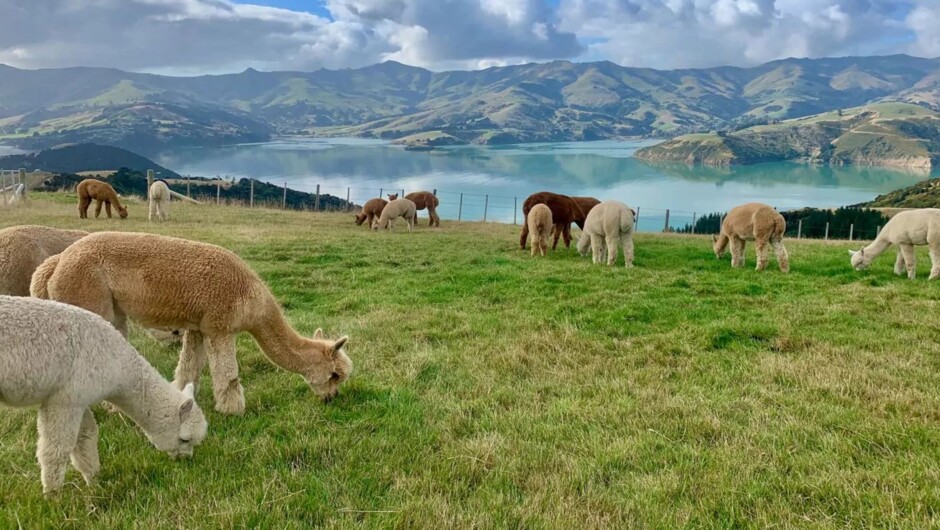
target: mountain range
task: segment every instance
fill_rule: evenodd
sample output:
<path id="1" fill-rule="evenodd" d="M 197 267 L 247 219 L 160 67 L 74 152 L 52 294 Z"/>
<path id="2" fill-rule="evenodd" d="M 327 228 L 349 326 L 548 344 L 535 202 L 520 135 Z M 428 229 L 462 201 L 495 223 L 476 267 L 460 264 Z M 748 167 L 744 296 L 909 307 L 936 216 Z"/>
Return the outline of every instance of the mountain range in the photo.
<path id="1" fill-rule="evenodd" d="M 170 145 L 200 145 L 265 140 L 276 134 L 342 135 L 398 139 L 431 133 L 446 135 L 449 142 L 507 143 L 558 140 L 583 140 L 640 136 L 669 137 L 692 132 L 731 129 L 880 102 L 908 102 L 940 110 L 940 59 L 894 56 L 780 60 L 750 68 L 726 67 L 674 70 L 623 67 L 610 62 L 574 63 L 563 61 L 491 68 L 477 71 L 435 72 L 391 62 L 355 69 L 302 72 L 261 72 L 250 69 L 236 74 L 190 77 L 174 77 L 98 68 L 22 70 L 0 64 L 0 142 L 38 149 L 66 142 L 98 142 L 150 153 Z"/>

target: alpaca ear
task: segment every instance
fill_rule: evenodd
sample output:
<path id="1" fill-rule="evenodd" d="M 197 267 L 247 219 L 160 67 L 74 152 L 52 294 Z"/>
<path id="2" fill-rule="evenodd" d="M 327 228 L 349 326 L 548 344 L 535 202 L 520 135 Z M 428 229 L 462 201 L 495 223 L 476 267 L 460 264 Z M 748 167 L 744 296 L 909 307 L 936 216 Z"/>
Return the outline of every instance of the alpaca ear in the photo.
<path id="1" fill-rule="evenodd" d="M 334 343 L 332 347 L 332 357 L 335 359 L 340 350 L 344 347 L 348 340 L 348 336 L 343 336 Z"/>
<path id="2" fill-rule="evenodd" d="M 322 339 L 323 337 L 323 333 L 322 328 L 318 328 L 314 333 L 313 335 L 313 339 Z"/>
<path id="3" fill-rule="evenodd" d="M 194 398 L 194 394 L 195 390 L 193 383 L 187 383 L 182 391 L 183 395 L 187 398 L 190 399 Z"/>
<path id="4" fill-rule="evenodd" d="M 181 422 L 185 422 L 188 417 L 191 413 L 194 407 L 194 400 L 191 398 L 185 401 L 179 408 L 179 417 Z"/>
<path id="5" fill-rule="evenodd" d="M 857 252 L 858 251 L 848 250 L 848 254 L 851 256 L 854 256 Z"/>

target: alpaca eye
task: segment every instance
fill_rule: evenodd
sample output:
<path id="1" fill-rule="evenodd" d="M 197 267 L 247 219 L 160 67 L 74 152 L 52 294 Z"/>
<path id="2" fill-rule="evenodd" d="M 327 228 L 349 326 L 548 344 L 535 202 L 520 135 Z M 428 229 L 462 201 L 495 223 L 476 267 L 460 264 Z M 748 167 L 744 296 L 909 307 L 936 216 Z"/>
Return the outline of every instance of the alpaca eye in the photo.
<path id="1" fill-rule="evenodd" d="M 182 444 L 186 444 L 190 443 L 191 440 L 189 439 L 179 438 L 179 442 Z"/>

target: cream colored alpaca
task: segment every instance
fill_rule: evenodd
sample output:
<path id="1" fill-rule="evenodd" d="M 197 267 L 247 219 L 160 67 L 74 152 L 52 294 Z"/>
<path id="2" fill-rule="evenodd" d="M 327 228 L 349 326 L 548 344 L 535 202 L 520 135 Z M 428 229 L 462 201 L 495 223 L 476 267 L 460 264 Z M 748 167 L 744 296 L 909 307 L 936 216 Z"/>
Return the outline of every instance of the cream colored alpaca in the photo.
<path id="1" fill-rule="evenodd" d="M 874 259 L 884 252 L 892 244 L 896 244 L 898 248 L 894 270 L 896 274 L 901 275 L 906 271 L 909 279 L 915 279 L 916 266 L 914 246 L 928 245 L 932 265 L 929 280 L 937 279 L 940 275 L 940 209 L 927 208 L 900 212 L 890 219 L 872 243 L 858 251 L 850 251 L 852 266 L 857 270 L 867 269 Z"/>
<path id="2" fill-rule="evenodd" d="M 170 189 L 164 181 L 160 180 L 155 180 L 149 188 L 149 210 L 148 221 L 153 222 L 155 214 L 160 221 L 167 221 L 169 218 L 169 211 L 171 199 Z"/>
<path id="3" fill-rule="evenodd" d="M 756 270 L 764 270 L 769 262 L 768 245 L 773 246 L 781 272 L 789 272 L 789 259 L 787 251 L 782 241 L 786 228 L 786 223 L 783 217 L 770 206 L 759 203 L 748 203 L 736 207 L 729 211 L 722 224 L 720 235 L 714 237 L 713 248 L 717 258 L 721 258 L 730 241 L 733 267 L 743 267 L 745 262 L 745 241 L 755 241 L 757 257 Z"/>
<path id="4" fill-rule="evenodd" d="M 190 384 L 181 391 L 166 381 L 115 329 L 99 316 L 79 308 L 55 302 L 30 298 L 0 296 L 0 404 L 16 407 L 39 406 L 37 458 L 40 464 L 43 490 L 47 494 L 62 487 L 69 459 L 89 485 L 100 469 L 97 444 L 98 429 L 90 407 L 106 399 L 138 424 L 156 448 L 173 456 L 191 456 L 194 448 L 206 437 L 207 423 L 193 397 L 194 389 Z"/>
<path id="5" fill-rule="evenodd" d="M 48 257 L 59 253 L 79 239 L 87 235 L 85 231 L 66 230 L 34 225 L 21 225 L 0 230 L 0 295 L 29 296 L 30 279 L 33 273 Z"/>
<path id="6" fill-rule="evenodd" d="M 409 233 L 412 229 L 416 221 L 416 206 L 413 201 L 406 199 L 393 199 L 384 208 L 379 218 L 372 225 L 373 230 L 377 230 L 380 228 L 394 229 L 395 220 L 399 217 L 403 217 L 407 221 Z"/>
<path id="7" fill-rule="evenodd" d="M 531 248 L 531 255 L 534 256 L 538 253 L 545 257 L 547 251 L 548 241 L 551 235 L 554 225 L 552 219 L 552 214 L 550 208 L 544 204 L 537 204 L 531 209 L 526 217 L 526 221 L 529 233 L 532 234 L 533 240 Z"/>
<path id="8" fill-rule="evenodd" d="M 634 211 L 624 203 L 617 201 L 603 201 L 592 208 L 586 218 L 584 229 L 578 243 L 578 250 L 582 256 L 586 255 L 588 247 L 592 249 L 594 264 L 601 263 L 606 260 L 608 266 L 613 266 L 616 262 L 619 245 L 623 247 L 625 267 L 632 267 L 634 259 L 634 248 L 633 237 L 635 222 Z"/>
<path id="9" fill-rule="evenodd" d="M 216 409 L 227 414 L 242 414 L 245 404 L 236 358 L 235 336 L 245 330 L 254 337 L 269 360 L 284 369 L 302 375 L 319 397 L 326 401 L 337 395 L 339 385 L 348 378 L 353 367 L 343 348 L 348 337 L 333 341 L 323 339 L 319 330 L 311 340 L 301 336 L 291 327 L 269 289 L 244 261 L 233 253 L 218 246 L 152 234 L 111 232 L 101 232 L 88 236 L 42 264 L 33 275 L 31 290 L 33 296 L 61 301 L 85 308 L 104 317 L 126 336 L 128 316 L 147 328 L 184 330 L 183 346 L 174 381 L 178 388 L 197 383 L 207 361 L 211 370 Z"/>

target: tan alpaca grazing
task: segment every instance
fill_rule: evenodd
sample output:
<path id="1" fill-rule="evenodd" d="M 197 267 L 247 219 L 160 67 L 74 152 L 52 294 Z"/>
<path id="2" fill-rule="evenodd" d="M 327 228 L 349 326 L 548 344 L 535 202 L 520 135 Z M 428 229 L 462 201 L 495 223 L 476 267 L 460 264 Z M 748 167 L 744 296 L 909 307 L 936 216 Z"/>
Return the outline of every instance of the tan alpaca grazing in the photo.
<path id="1" fill-rule="evenodd" d="M 383 210 L 388 203 L 386 200 L 379 198 L 373 198 L 366 202 L 359 214 L 355 216 L 357 227 L 367 221 L 366 227 L 371 228 L 376 218 L 380 217 Z"/>
<path id="2" fill-rule="evenodd" d="M 245 331 L 253 336 L 269 360 L 279 367 L 302 376 L 323 401 L 331 400 L 352 371 L 352 364 L 344 350 L 347 336 L 335 341 L 324 340 L 319 329 L 312 338 L 302 337 L 291 327 L 269 289 L 246 263 L 233 253 L 218 246 L 158 235 L 138 233 L 101 232 L 85 237 L 62 253 L 47 260 L 34 273 L 30 290 L 34 297 L 56 300 L 80 307 L 101 315 L 127 336 L 127 317 L 149 328 L 184 330 L 183 346 L 173 382 L 179 389 L 190 383 L 197 384 L 207 360 L 211 371 L 216 410 L 226 414 L 242 414 L 245 406 L 242 386 L 239 380 L 235 342 L 236 334 Z"/>
<path id="3" fill-rule="evenodd" d="M 385 207 L 382 211 L 381 216 L 372 225 L 373 230 L 379 230 L 380 228 L 393 230 L 396 218 L 401 217 L 405 219 L 408 225 L 408 231 L 411 232 L 416 221 L 416 206 L 413 201 L 406 199 L 392 199 Z"/>
<path id="4" fill-rule="evenodd" d="M 104 204 L 108 218 L 112 218 L 111 207 L 112 203 L 117 208 L 120 218 L 123 219 L 127 218 L 128 213 L 126 207 L 122 206 L 114 189 L 108 183 L 93 179 L 85 179 L 79 183 L 76 189 L 79 197 L 79 208 L 80 218 L 85 219 L 92 200 L 96 201 L 95 219 L 99 217 L 101 212 L 102 206 Z"/>
<path id="5" fill-rule="evenodd" d="M 756 270 L 764 270 L 769 262 L 768 245 L 774 248 L 780 270 L 785 273 L 789 271 L 789 260 L 787 251 L 782 241 L 786 228 L 784 217 L 771 206 L 759 203 L 748 203 L 736 207 L 729 211 L 722 224 L 720 235 L 713 238 L 713 249 L 717 257 L 721 258 L 730 242 L 733 267 L 743 267 L 745 262 L 744 250 L 746 241 L 755 241 L 757 257 Z"/>
<path id="6" fill-rule="evenodd" d="M 552 213 L 549 207 L 544 204 L 537 204 L 531 209 L 526 217 L 529 232 L 532 236 L 531 255 L 534 256 L 539 252 L 544 257 L 547 252 L 548 242 L 554 226 L 552 218 Z"/>
<path id="7" fill-rule="evenodd" d="M 33 272 L 48 258 L 61 252 L 77 240 L 87 235 L 86 231 L 66 230 L 42 226 L 24 225 L 11 227 L 0 230 L 0 295 L 29 296 L 30 283 Z"/>

